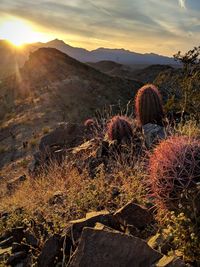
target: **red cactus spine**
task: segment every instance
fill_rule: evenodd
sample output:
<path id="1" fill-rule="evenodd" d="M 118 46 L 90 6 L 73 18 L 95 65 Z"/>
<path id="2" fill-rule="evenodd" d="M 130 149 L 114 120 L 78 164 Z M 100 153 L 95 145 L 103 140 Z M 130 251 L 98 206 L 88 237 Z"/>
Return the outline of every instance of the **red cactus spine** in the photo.
<path id="1" fill-rule="evenodd" d="M 172 137 L 164 141 L 159 144 L 150 157 L 149 170 L 149 175 L 150 179 L 151 189 L 156 201 L 160 205 L 171 209 L 175 209 L 181 206 L 190 206 L 192 201 L 190 203 L 190 196 L 195 199 L 196 185 L 200 180 L 200 142 L 194 139 L 191 139 L 187 137 Z"/>
<path id="2" fill-rule="evenodd" d="M 139 90 L 136 96 L 135 103 L 135 109 L 137 121 L 139 126 L 142 126 L 148 123 L 153 123 L 163 126 L 162 122 L 164 115 L 162 103 L 161 96 L 156 86 L 155 86 L 151 84 L 148 84 L 139 89 Z"/>
<path id="3" fill-rule="evenodd" d="M 118 144 L 122 144 L 123 142 L 128 143 L 130 143 L 133 137 L 133 134 L 132 127 L 127 117 L 123 116 L 114 116 L 108 124 L 107 129 L 108 137 L 110 141 L 112 141 L 116 140 Z"/>

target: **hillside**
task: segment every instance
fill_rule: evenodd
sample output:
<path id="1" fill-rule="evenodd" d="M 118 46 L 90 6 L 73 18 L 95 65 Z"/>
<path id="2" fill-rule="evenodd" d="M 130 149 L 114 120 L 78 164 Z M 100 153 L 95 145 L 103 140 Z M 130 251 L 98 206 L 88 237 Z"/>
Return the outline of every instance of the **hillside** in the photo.
<path id="1" fill-rule="evenodd" d="M 171 65 L 176 64 L 173 58 L 163 56 L 151 53 L 147 54 L 143 54 L 137 53 L 123 49 L 117 49 L 99 48 L 91 51 L 81 48 L 72 47 L 61 40 L 56 39 L 46 43 L 37 42 L 39 43 L 26 44 L 18 48 L 14 47 L 6 41 L 0 39 L 0 56 L 2 60 L 2 65 L 0 69 L 0 78 L 7 76 L 15 71 L 16 67 L 22 67 L 25 62 L 28 58 L 29 54 L 40 48 L 44 47 L 49 48 L 54 48 L 81 62 L 89 62 L 110 61 L 115 62 L 119 64 L 137 66 L 137 68 L 141 68 L 141 66 L 146 66 L 154 64 L 165 64 Z"/>
<path id="2" fill-rule="evenodd" d="M 141 87 L 142 83 L 137 81 L 111 77 L 98 71 L 87 65 L 78 61 L 55 49 L 51 48 L 41 48 L 31 54 L 28 61 L 13 75 L 3 80 L 0 86 L 1 100 L 1 104 L 0 115 L 2 120 L 1 125 L 1 145 L 3 153 L 0 154 L 1 167 L 12 158 L 18 158 L 22 157 L 22 145 L 23 141 L 37 142 L 38 137 L 42 134 L 42 129 L 47 126 L 51 128 L 61 121 L 72 121 L 80 122 L 92 115 L 98 110 L 102 110 L 105 106 L 112 105 L 114 110 L 120 101 L 122 106 L 132 99 L 139 88 Z M 13 140 L 11 132 L 15 135 Z"/>
<path id="3" fill-rule="evenodd" d="M 142 65 L 132 65 L 130 66 L 121 64 L 111 61 L 98 61 L 100 62 L 92 63 L 88 63 L 89 65 L 98 70 L 111 76 L 124 78 L 129 79 L 133 79 L 141 81 L 145 83 L 151 83 L 156 79 L 158 75 L 164 71 L 171 70 L 174 68 L 172 66 L 164 65 L 151 65 L 146 67 Z"/>

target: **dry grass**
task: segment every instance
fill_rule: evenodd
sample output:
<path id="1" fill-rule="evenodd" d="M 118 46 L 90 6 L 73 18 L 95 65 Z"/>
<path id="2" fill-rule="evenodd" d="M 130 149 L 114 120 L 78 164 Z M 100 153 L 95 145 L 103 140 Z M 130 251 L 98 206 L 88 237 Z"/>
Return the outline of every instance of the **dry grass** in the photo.
<path id="1" fill-rule="evenodd" d="M 51 221 L 56 224 L 59 222 L 61 228 L 70 220 L 80 218 L 90 211 L 101 210 L 105 209 L 113 211 L 125 204 L 130 200 L 143 204 L 145 200 L 145 187 L 142 181 L 145 177 L 143 162 L 136 162 L 134 168 L 116 163 L 116 164 L 111 173 L 105 173 L 102 166 L 99 167 L 99 173 L 95 179 L 91 179 L 85 170 L 81 175 L 77 169 L 71 166 L 71 163 L 66 161 L 62 166 L 52 165 L 48 173 L 42 175 L 36 179 L 29 177 L 13 195 L 5 197 L 0 204 L 0 211 L 13 211 L 19 208 L 24 208 L 24 213 L 33 218 L 37 212 L 41 213 L 46 219 Z M 53 197 L 56 192 L 62 193 L 63 203 L 59 203 L 54 205 L 49 204 L 49 200 Z"/>

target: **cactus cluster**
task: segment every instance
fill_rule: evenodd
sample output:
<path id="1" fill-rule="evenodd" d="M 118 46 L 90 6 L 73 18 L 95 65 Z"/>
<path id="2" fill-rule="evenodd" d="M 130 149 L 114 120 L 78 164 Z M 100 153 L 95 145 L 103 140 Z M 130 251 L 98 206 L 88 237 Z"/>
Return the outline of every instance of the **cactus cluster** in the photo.
<path id="1" fill-rule="evenodd" d="M 133 137 L 133 133 L 131 124 L 126 116 L 114 116 L 110 121 L 107 126 L 107 132 L 109 141 L 116 141 L 119 145 L 123 143 L 127 143 L 126 144 L 130 143 Z"/>
<path id="2" fill-rule="evenodd" d="M 175 136 L 177 137 L 172 137 L 160 143 L 155 149 L 150 157 L 149 166 L 149 175 L 152 193 L 157 201 L 157 204 L 167 208 L 174 209 L 187 207 L 187 209 L 197 201 L 197 186 L 200 181 L 200 142 L 197 140 L 182 136 Z M 195 208 L 197 213 L 199 210 L 200 205 L 198 203 Z"/>
<path id="3" fill-rule="evenodd" d="M 148 85 L 143 86 L 138 92 L 135 99 L 135 111 L 138 124 L 140 127 L 148 123 L 150 123 L 157 124 L 162 126 L 163 124 L 163 119 L 164 115 L 162 103 L 161 96 L 158 90 L 155 85 L 150 84 L 146 84 Z"/>

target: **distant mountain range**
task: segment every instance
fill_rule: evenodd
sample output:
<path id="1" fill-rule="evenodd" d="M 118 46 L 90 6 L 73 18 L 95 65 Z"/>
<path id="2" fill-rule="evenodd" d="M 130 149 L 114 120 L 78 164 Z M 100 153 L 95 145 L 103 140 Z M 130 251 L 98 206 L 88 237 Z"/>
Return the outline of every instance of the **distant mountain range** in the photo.
<path id="1" fill-rule="evenodd" d="M 132 52 L 128 50 L 122 49 L 99 48 L 95 50 L 89 51 L 85 49 L 73 47 L 68 45 L 64 42 L 61 40 L 55 39 L 55 40 L 45 43 L 36 44 L 44 47 L 48 47 L 55 48 L 82 62 L 96 62 L 106 60 L 113 61 L 117 63 L 130 65 L 131 64 L 145 64 L 149 65 L 156 64 L 165 64 L 172 65 L 176 63 L 173 58 L 168 57 L 152 53 L 141 54 L 141 53 Z"/>
<path id="2" fill-rule="evenodd" d="M 4 40 L 0 40 L 0 56 L 1 60 L 0 73 L 0 78 L 8 75 L 16 70 L 16 66 L 22 67 L 26 60 L 28 59 L 30 52 L 33 52 L 42 47 L 49 48 L 55 48 L 66 54 L 71 57 L 81 62 L 87 63 L 85 62 L 95 63 L 101 61 L 112 61 L 120 64 L 127 65 L 132 65 L 136 66 L 140 65 L 144 65 L 146 66 L 154 64 L 171 65 L 175 65 L 176 63 L 173 58 L 168 57 L 151 53 L 147 54 L 143 54 L 137 53 L 122 49 L 117 49 L 99 48 L 95 50 L 89 51 L 85 49 L 81 48 L 73 47 L 67 44 L 61 40 L 56 39 L 46 43 L 37 42 L 39 43 L 26 44 L 23 48 L 19 49 L 15 48 L 11 44 Z"/>

